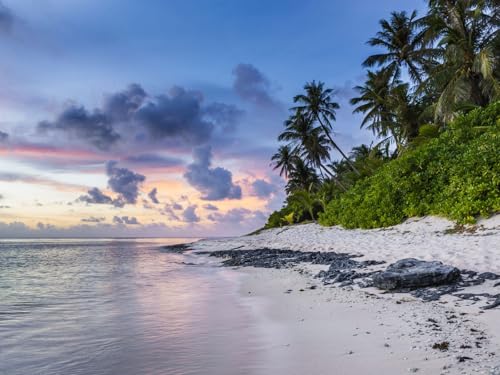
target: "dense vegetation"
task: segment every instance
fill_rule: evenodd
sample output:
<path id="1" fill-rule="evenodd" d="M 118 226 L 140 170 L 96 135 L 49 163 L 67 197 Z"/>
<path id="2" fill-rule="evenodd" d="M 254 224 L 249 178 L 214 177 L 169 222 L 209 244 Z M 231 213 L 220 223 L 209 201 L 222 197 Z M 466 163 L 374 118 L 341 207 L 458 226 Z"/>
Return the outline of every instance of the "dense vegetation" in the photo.
<path id="1" fill-rule="evenodd" d="M 500 211 L 500 53 L 500 8 L 496 1 L 458 0 L 429 0 L 427 14 L 419 18 L 416 13 L 393 12 L 388 20 L 380 20 L 380 31 L 367 43 L 382 50 L 362 62 L 368 69 L 365 83 L 355 88 L 359 95 L 351 100 L 355 112 L 365 115 L 360 126 L 370 129 L 379 140 L 377 144 L 356 146 L 347 156 L 337 144 L 332 130 L 339 104 L 334 101 L 335 92 L 316 81 L 305 84 L 304 93 L 294 97 L 295 104 L 278 140 L 284 142 L 272 159 L 273 165 L 287 180 L 287 199 L 283 208 L 270 216 L 266 227 L 273 227 L 309 220 L 316 220 L 325 225 L 341 224 L 346 227 L 371 228 L 396 224 L 408 217 L 431 214 L 442 215 L 461 222 L 472 222 L 478 216 Z M 333 162 L 335 152 L 342 158 Z"/>

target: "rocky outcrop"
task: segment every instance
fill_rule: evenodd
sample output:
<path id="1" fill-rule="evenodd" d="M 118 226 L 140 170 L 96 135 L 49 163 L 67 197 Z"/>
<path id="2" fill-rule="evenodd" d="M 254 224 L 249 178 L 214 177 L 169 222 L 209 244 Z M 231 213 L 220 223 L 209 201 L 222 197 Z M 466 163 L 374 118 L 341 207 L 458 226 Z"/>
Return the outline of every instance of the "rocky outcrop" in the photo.
<path id="1" fill-rule="evenodd" d="M 232 267 L 237 266 L 248 267 L 248 266 L 264 268 L 287 268 L 305 262 L 315 264 L 339 264 L 347 266 L 358 263 L 353 260 L 354 255 L 331 252 L 307 252 L 277 249 L 263 248 L 262 249 L 246 250 L 227 250 L 207 252 L 198 252 L 198 254 L 207 254 L 210 256 L 224 258 L 222 262 L 223 265 Z"/>
<path id="2" fill-rule="evenodd" d="M 411 258 L 407 258 L 398 261 L 388 266 L 386 270 L 377 274 L 373 278 L 374 286 L 385 290 L 408 289 L 413 289 L 446 284 L 451 284 L 460 280 L 460 271 L 456 268 L 437 261 L 428 262 Z"/>

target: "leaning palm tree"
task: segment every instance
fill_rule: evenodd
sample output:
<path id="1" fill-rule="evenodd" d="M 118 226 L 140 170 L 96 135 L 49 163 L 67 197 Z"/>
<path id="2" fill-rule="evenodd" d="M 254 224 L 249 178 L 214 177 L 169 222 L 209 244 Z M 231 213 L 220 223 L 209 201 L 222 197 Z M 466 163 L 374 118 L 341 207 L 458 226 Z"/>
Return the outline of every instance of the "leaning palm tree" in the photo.
<path id="1" fill-rule="evenodd" d="M 328 174 L 329 172 L 324 165 L 324 161 L 329 159 L 329 150 L 328 141 L 322 133 L 321 128 L 315 127 L 313 123 L 310 119 L 298 111 L 285 122 L 285 131 L 280 134 L 278 138 L 279 141 L 288 141 L 292 143 L 297 154 L 315 167 L 319 169 L 322 176 L 325 169 Z"/>
<path id="2" fill-rule="evenodd" d="M 301 94 L 294 97 L 294 103 L 300 104 L 292 109 L 308 117 L 313 121 L 317 121 L 322 129 L 323 133 L 329 140 L 331 144 L 342 156 L 349 164 L 354 171 L 359 174 L 353 163 L 349 160 L 347 156 L 336 143 L 331 136 L 332 126 L 331 122 L 336 120 L 336 110 L 340 108 L 339 104 L 332 100 L 333 90 L 334 89 L 324 88 L 324 83 L 312 81 L 304 86 L 305 94 Z"/>
<path id="3" fill-rule="evenodd" d="M 430 41 L 436 43 L 441 50 L 441 63 L 434 66 L 430 73 L 429 79 L 431 83 L 441 88 L 439 98 L 435 107 L 435 118 L 447 121 L 453 118 L 457 108 L 469 106 L 484 106 L 500 97 L 500 86 L 498 72 L 500 65 L 500 57 L 498 50 L 500 39 L 499 27 L 500 21 L 498 1 L 460 0 L 429 0 L 429 13 L 420 21 L 425 28 L 426 38 Z"/>
<path id="4" fill-rule="evenodd" d="M 284 145 L 279 147 L 278 152 L 273 155 L 271 159 L 272 161 L 271 165 L 273 166 L 273 169 L 279 169 L 279 175 L 288 178 L 290 173 L 293 168 L 295 161 L 298 157 L 295 151 L 288 145 Z"/>
<path id="5" fill-rule="evenodd" d="M 367 58 L 362 65 L 366 67 L 381 66 L 390 71 L 394 80 L 399 79 L 402 67 L 406 68 L 407 72 L 414 82 L 421 83 L 422 66 L 425 66 L 428 58 L 437 52 L 432 48 L 428 48 L 425 43 L 424 33 L 420 32 L 416 10 L 409 15 L 404 11 L 400 12 L 393 12 L 389 20 L 384 19 L 380 20 L 381 31 L 377 32 L 376 36 L 368 41 L 369 46 L 381 47 L 387 51 L 372 55 Z"/>

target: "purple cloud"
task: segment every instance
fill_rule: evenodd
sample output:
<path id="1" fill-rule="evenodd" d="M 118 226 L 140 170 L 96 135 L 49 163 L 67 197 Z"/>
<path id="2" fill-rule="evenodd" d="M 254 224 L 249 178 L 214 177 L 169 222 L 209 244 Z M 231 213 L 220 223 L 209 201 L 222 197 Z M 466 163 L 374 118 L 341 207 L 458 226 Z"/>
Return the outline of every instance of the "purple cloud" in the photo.
<path id="1" fill-rule="evenodd" d="M 232 178 L 232 172 L 220 167 L 211 168 L 211 163 L 212 155 L 210 146 L 204 146 L 194 149 L 193 154 L 193 163 L 188 165 L 186 173 L 184 175 L 189 184 L 203 194 L 201 199 L 206 200 L 241 199 L 241 187 L 233 183 Z"/>
<path id="2" fill-rule="evenodd" d="M 273 108 L 280 107 L 279 103 L 270 95 L 270 81 L 256 68 L 250 64 L 244 64 L 240 63 L 234 68 L 233 73 L 235 79 L 233 85 L 234 90 L 241 98 L 254 104 L 266 108 Z"/>

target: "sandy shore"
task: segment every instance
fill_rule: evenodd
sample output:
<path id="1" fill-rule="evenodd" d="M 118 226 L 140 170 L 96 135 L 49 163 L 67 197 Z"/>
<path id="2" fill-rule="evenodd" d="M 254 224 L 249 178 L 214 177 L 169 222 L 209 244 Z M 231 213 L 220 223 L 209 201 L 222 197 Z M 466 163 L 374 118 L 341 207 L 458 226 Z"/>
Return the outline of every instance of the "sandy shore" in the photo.
<path id="1" fill-rule="evenodd" d="M 440 301 L 424 302 L 407 294 L 397 293 L 383 293 L 375 288 L 361 289 L 354 287 L 340 288 L 323 284 L 313 276 L 326 267 L 301 264 L 293 269 L 270 269 L 240 268 L 243 276 L 240 293 L 244 304 L 260 309 L 256 312 L 270 349 L 266 355 L 263 374 L 385 374 L 392 375 L 408 373 L 435 374 L 500 374 L 493 369 L 500 366 L 500 308 L 483 311 L 480 304 L 446 295 Z M 265 231 L 258 235 L 196 243 L 195 250 L 255 249 L 265 247 L 308 251 L 332 251 L 362 254 L 364 258 L 392 262 L 402 258 L 411 257 L 427 260 L 439 260 L 460 268 L 500 273 L 500 220 L 497 216 L 480 223 L 474 230 L 456 234 L 453 224 L 443 219 L 427 218 L 415 220 L 387 229 L 348 231 L 338 227 L 326 228 L 311 224 Z M 492 281 L 466 290 L 472 293 L 500 293 L 500 288 Z M 433 344 L 449 342 L 448 350 L 433 349 Z"/>

